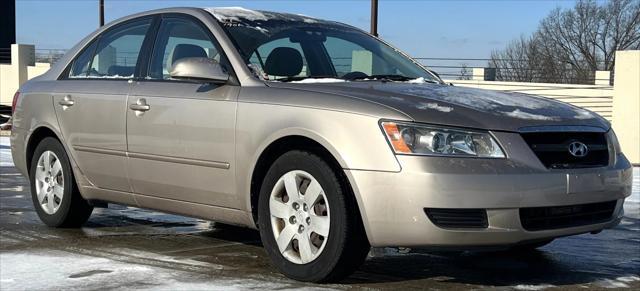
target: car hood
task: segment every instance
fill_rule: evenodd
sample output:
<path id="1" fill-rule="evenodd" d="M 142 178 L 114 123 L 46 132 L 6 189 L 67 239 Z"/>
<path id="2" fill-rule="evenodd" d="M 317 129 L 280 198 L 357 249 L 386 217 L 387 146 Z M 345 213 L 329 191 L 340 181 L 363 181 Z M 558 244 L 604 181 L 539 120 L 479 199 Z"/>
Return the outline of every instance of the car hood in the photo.
<path id="1" fill-rule="evenodd" d="M 608 122 L 598 115 L 589 111 L 566 103 L 543 97 L 528 94 L 478 89 L 428 83 L 421 83 L 415 84 L 404 82 L 361 81 L 363 82 L 310 83 L 288 83 L 270 82 L 269 86 L 274 87 L 310 91 L 338 95 L 365 100 L 396 109 L 417 122 L 505 131 L 518 131 L 524 127 L 557 125 L 574 126 L 595 126 L 607 130 L 610 126 Z"/>

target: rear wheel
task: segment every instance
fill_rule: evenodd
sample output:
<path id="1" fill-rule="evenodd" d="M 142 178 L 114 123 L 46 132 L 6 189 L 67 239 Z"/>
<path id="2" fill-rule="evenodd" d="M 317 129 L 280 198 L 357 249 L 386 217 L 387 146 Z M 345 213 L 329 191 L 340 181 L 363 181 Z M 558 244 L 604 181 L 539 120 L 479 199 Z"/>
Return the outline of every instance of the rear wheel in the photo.
<path id="1" fill-rule="evenodd" d="M 335 281 L 349 275 L 362 264 L 370 248 L 357 211 L 357 205 L 350 193 L 341 182 L 340 176 L 321 158 L 311 153 L 300 151 L 290 151 L 276 160 L 267 173 L 262 185 L 259 200 L 259 220 L 262 242 L 274 265 L 285 275 L 296 280 L 316 282 Z"/>
<path id="2" fill-rule="evenodd" d="M 78 227 L 85 223 L 91 214 L 93 207 L 85 200 L 81 196 L 77 188 L 69 160 L 63 147 L 58 140 L 48 137 L 40 142 L 36 148 L 32 158 L 30 170 L 30 178 L 32 199 L 37 213 L 41 220 L 47 225 L 53 227 Z"/>

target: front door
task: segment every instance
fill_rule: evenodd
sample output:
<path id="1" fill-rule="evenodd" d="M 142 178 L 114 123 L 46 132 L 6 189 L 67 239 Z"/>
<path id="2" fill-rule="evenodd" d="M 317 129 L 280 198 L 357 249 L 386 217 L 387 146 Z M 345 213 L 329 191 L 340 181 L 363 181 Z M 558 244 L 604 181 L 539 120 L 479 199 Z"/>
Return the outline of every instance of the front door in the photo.
<path id="1" fill-rule="evenodd" d="M 209 57 L 226 64 L 215 41 L 207 30 L 190 18 L 164 16 L 159 27 L 153 51 L 145 77 L 136 83 L 128 99 L 129 108 L 127 112 L 128 169 L 134 192 L 138 195 L 233 208 L 239 207 L 235 194 L 234 143 L 234 131 L 238 86 L 221 85 L 199 82 L 174 80 L 170 78 L 169 73 L 172 63 L 180 58 L 193 57 Z"/>
<path id="2" fill-rule="evenodd" d="M 58 82 L 53 98 L 55 109 L 63 136 L 71 147 L 71 152 L 84 176 L 96 187 L 104 189 L 130 192 L 131 188 L 126 173 L 126 112 L 127 96 L 131 88 L 139 53 L 146 34 L 151 24 L 151 18 L 145 18 L 121 24 L 106 31 L 90 43 L 74 60 L 69 70 L 68 75 Z"/>

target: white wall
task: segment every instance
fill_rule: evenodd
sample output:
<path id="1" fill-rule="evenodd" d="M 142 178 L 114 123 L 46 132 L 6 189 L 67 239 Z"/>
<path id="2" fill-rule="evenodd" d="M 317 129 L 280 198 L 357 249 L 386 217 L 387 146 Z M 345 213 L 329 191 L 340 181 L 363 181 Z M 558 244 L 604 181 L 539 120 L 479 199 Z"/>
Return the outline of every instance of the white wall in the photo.
<path id="1" fill-rule="evenodd" d="M 614 87 L 607 85 L 585 85 L 563 84 L 535 83 L 470 80 L 444 80 L 457 86 L 478 88 L 485 89 L 533 94 L 542 96 L 573 104 L 593 111 L 611 121 L 613 112 L 612 110 L 614 93 Z"/>
<path id="2" fill-rule="evenodd" d="M 11 64 L 0 64 L 0 105 L 11 106 L 12 100 L 15 93 L 22 84 L 28 80 L 44 73 L 51 67 L 48 63 L 35 63 L 35 48 L 33 45 L 13 44 L 11 46 Z"/>

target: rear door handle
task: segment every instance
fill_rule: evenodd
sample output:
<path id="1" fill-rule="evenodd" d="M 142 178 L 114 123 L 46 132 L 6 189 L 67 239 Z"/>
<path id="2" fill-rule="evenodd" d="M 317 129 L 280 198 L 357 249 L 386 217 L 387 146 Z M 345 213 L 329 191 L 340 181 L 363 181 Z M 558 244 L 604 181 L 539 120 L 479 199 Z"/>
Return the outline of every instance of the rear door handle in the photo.
<path id="1" fill-rule="evenodd" d="M 146 99 L 142 98 L 140 98 L 135 102 L 137 103 L 130 104 L 129 108 L 132 110 L 133 110 L 140 113 L 148 111 L 151 107 L 147 104 Z"/>
<path id="2" fill-rule="evenodd" d="M 70 95 L 65 95 L 63 99 L 58 102 L 59 105 L 63 106 L 64 110 L 65 109 L 69 107 L 74 105 L 75 103 L 72 99 Z"/>

